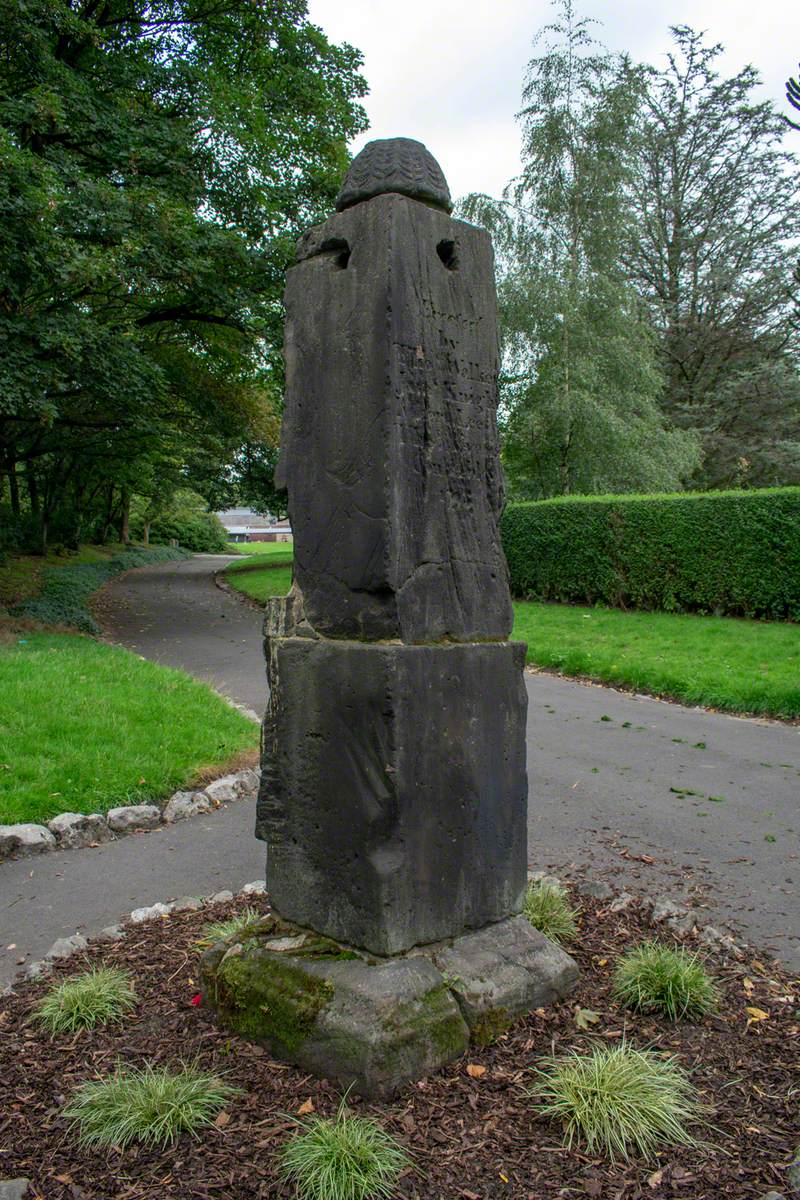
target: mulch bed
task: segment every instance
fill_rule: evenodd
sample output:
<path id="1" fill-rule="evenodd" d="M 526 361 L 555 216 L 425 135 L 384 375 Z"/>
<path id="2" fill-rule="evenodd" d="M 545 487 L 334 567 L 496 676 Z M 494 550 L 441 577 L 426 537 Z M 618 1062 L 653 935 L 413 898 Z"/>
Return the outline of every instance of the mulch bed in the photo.
<path id="1" fill-rule="evenodd" d="M 642 937 L 660 935 L 639 905 L 614 915 L 603 902 L 579 897 L 583 910 L 579 944 L 573 951 L 583 971 L 579 985 L 566 1002 L 532 1014 L 489 1049 L 474 1049 L 433 1077 L 406 1088 L 393 1103 L 366 1103 L 350 1095 L 351 1107 L 379 1118 L 410 1150 L 417 1166 L 400 1181 L 397 1195 L 408 1200 L 544 1200 L 551 1197 L 592 1196 L 606 1200 L 754 1198 L 782 1185 L 798 1137 L 797 1048 L 800 1029 L 797 988 L 773 963 L 747 955 L 740 962 L 707 955 L 725 994 L 719 1014 L 699 1025 L 666 1023 L 622 1012 L 610 998 L 610 976 L 616 956 Z M 125 1025 L 51 1040 L 28 1019 L 46 983 L 26 983 L 0 1004 L 0 1178 L 29 1176 L 43 1200 L 248 1200 L 291 1197 L 292 1191 L 275 1180 L 274 1156 L 295 1128 L 290 1116 L 310 1099 L 317 1113 L 333 1115 L 341 1098 L 336 1088 L 272 1058 L 261 1048 L 244 1043 L 215 1028 L 207 1011 L 191 1002 L 198 990 L 199 930 L 209 921 L 209 908 L 131 927 L 123 942 L 100 944 L 58 969 L 57 975 L 71 974 L 89 962 L 123 966 L 133 973 L 141 1003 Z M 537 1058 L 602 1039 L 617 1043 L 623 1035 L 635 1046 L 678 1055 L 711 1110 L 706 1144 L 697 1150 L 664 1150 L 656 1161 L 603 1162 L 561 1145 L 561 1129 L 535 1116 L 526 1093 Z M 169 1150 L 80 1151 L 59 1113 L 78 1083 L 109 1072 L 118 1061 L 171 1063 L 188 1058 L 224 1074 L 245 1092 L 230 1104 L 229 1116 L 196 1140 L 184 1135 Z M 215 921 L 248 904 L 267 910 L 263 897 L 251 897 L 213 909 Z M 576 1007 L 600 1013 L 600 1020 L 585 1031 L 576 1024 Z M 748 1026 L 747 1006 L 770 1014 Z M 477 1079 L 466 1071 L 470 1063 L 486 1068 Z"/>

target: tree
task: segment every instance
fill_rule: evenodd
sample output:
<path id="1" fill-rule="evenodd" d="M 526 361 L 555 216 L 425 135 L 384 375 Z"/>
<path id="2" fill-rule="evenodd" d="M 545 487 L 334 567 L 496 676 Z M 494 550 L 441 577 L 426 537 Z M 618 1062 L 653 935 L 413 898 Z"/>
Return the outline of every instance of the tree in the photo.
<path id="1" fill-rule="evenodd" d="M 273 443 L 280 395 L 283 273 L 299 230 L 328 212 L 346 161 L 346 140 L 364 127 L 357 51 L 332 45 L 308 20 L 301 0 L 30 0 L 24 5 L 0 0 L 0 462 L 13 512 L 37 525 L 42 542 L 56 526 L 120 520 L 140 474 L 146 481 L 177 470 L 183 485 L 203 489 L 242 446 Z"/>
<path id="2" fill-rule="evenodd" d="M 695 439 L 666 427 L 656 403 L 661 386 L 654 344 L 637 296 L 624 277 L 620 261 L 631 220 L 629 193 L 637 137 L 636 123 L 643 92 L 643 74 L 626 59 L 612 56 L 591 38 L 588 20 L 576 20 L 570 0 L 561 0 L 561 20 L 544 28 L 538 37 L 550 36 L 542 54 L 530 61 L 523 96 L 523 173 L 507 187 L 500 203 L 483 196 L 469 196 L 461 210 L 492 230 L 499 256 L 499 296 L 504 353 L 501 386 L 501 420 L 504 435 L 503 458 L 513 495 L 533 498 L 575 492 L 630 491 L 678 487 L 697 462 Z"/>
<path id="3" fill-rule="evenodd" d="M 697 480 L 708 487 L 728 484 L 749 464 L 744 476 L 754 483 L 800 480 L 800 409 L 797 404 L 796 319 L 797 280 L 792 277 L 792 249 L 800 232 L 798 161 L 780 147 L 787 125 L 770 103 L 753 99 L 758 73 L 750 66 L 729 78 L 720 78 L 714 64 L 723 47 L 704 43 L 703 36 L 684 26 L 673 29 L 676 47 L 664 72 L 650 72 L 642 134 L 632 185 L 637 218 L 625 264 L 646 305 L 658 336 L 666 384 L 661 403 L 668 418 L 680 427 L 696 430 L 703 436 L 704 466 Z"/>

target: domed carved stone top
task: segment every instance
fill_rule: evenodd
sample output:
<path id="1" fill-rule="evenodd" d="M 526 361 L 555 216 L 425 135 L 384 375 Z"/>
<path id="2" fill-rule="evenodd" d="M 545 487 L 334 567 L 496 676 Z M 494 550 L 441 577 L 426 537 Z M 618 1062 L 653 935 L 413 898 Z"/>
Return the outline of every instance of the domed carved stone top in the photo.
<path id="1" fill-rule="evenodd" d="M 408 138 L 376 139 L 367 144 L 353 160 L 346 174 L 336 201 L 337 212 L 384 193 L 400 193 L 414 199 L 435 205 L 448 213 L 453 209 L 448 185 L 439 164 L 422 143 Z"/>

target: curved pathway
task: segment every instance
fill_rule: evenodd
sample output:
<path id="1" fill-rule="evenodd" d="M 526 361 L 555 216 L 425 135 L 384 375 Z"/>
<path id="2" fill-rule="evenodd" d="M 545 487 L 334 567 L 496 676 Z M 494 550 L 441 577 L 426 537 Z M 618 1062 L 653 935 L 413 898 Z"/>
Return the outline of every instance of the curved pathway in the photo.
<path id="1" fill-rule="evenodd" d="M 632 889 L 699 901 L 714 921 L 740 930 L 743 936 L 800 970 L 800 917 L 798 857 L 800 850 L 800 728 L 697 710 L 529 671 L 528 765 L 530 786 L 529 855 L 531 866 L 568 876 L 582 872 Z M 133 907 L 182 894 L 204 894 L 263 875 L 263 847 L 252 838 L 252 804 L 243 802 L 211 815 L 86 851 L 58 853 L 0 866 L 0 977 L 10 975 L 17 956 L 41 954 L 55 938 L 82 928 L 91 931 L 120 918 Z M 109 583 L 95 608 L 109 636 L 146 657 L 185 669 L 261 715 L 266 692 L 258 612 L 215 586 L 212 575 L 229 560 L 199 555 L 192 560 L 138 569 Z"/>

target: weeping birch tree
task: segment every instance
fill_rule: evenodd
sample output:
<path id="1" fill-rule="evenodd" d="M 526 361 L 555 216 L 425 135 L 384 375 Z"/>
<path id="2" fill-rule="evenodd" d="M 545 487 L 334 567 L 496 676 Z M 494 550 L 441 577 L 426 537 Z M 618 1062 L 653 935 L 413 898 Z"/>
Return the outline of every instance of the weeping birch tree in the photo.
<path id="1" fill-rule="evenodd" d="M 591 37 L 590 21 L 577 19 L 570 0 L 559 0 L 559 19 L 542 29 L 535 42 L 542 50 L 528 65 L 521 114 L 523 171 L 505 190 L 501 201 L 474 194 L 461 203 L 461 213 L 491 229 L 498 254 L 498 278 L 503 344 L 501 403 L 504 462 L 512 494 L 519 498 L 608 491 L 625 492 L 679 488 L 699 462 L 696 436 L 668 427 L 657 403 L 663 385 L 654 339 L 639 298 L 624 276 L 622 258 L 631 226 L 630 185 L 639 134 L 638 124 L 645 84 L 643 72 L 624 57 L 611 55 Z"/>

